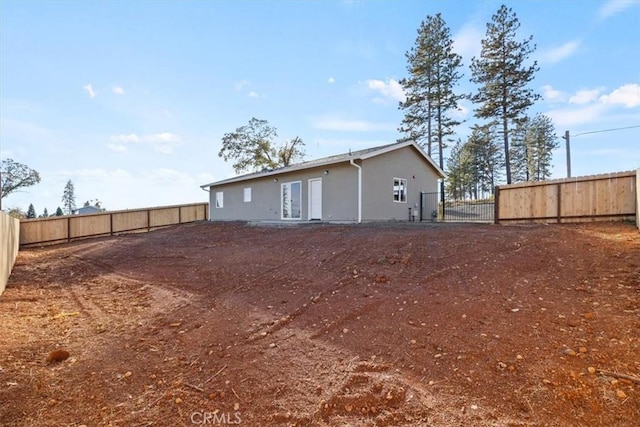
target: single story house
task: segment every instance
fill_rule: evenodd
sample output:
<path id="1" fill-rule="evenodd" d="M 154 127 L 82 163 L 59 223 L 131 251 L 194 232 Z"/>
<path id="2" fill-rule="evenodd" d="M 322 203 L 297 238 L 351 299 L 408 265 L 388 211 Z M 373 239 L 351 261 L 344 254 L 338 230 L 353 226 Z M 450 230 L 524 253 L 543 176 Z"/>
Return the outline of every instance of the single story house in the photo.
<path id="1" fill-rule="evenodd" d="M 438 180 L 444 179 L 444 173 L 426 153 L 422 148 L 411 140 L 342 154 L 296 164 L 271 170 L 266 170 L 239 176 L 200 186 L 210 192 L 210 220 L 215 221 L 243 220 L 248 221 L 307 221 L 352 222 L 396 220 L 407 220 L 418 215 L 421 192 L 438 192 Z"/>
<path id="2" fill-rule="evenodd" d="M 89 206 L 84 206 L 72 212 L 75 214 L 80 215 L 94 214 L 103 212 L 103 209 L 100 208 L 92 205 L 87 205 Z"/>

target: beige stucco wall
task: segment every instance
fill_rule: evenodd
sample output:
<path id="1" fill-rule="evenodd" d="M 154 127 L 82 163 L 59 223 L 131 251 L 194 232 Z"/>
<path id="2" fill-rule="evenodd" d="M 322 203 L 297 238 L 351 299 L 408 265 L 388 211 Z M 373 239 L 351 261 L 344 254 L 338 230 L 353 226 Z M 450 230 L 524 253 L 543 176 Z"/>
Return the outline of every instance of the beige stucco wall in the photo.
<path id="1" fill-rule="evenodd" d="M 20 221 L 3 212 L 0 212 L 0 296 L 5 288 L 17 255 L 19 247 L 19 239 Z"/>

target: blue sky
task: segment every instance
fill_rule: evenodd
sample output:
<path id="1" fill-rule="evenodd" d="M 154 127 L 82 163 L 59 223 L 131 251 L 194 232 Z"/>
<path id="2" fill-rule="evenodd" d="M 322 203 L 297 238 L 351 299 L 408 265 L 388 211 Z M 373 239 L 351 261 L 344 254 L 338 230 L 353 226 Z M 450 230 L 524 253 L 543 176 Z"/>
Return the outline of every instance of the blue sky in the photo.
<path id="1" fill-rule="evenodd" d="M 3 207 L 34 205 L 39 215 L 46 206 L 51 213 L 59 204 L 67 179 L 74 181 L 77 204 L 98 198 L 108 210 L 205 201 L 208 195 L 198 185 L 234 176 L 232 167 L 217 156 L 223 134 L 247 123 L 251 117 L 265 119 L 278 129 L 281 141 L 298 135 L 306 142 L 306 160 L 396 141 L 402 112 L 396 107 L 404 95 L 397 81 L 406 75 L 405 52 L 413 46 L 421 20 L 440 12 L 454 35 L 456 51 L 463 56 L 464 74 L 459 90 L 472 93 L 476 87 L 469 82 L 471 57 L 478 54 L 487 23 L 503 2 L 489 1 L 86 1 L 0 1 L 0 157 L 23 162 L 41 173 L 42 183 L 3 199 Z M 553 119 L 559 136 L 569 129 L 572 135 L 572 173 L 576 176 L 640 168 L 640 128 L 577 136 L 583 132 L 640 126 L 640 1 L 513 1 L 504 3 L 513 8 L 521 22 L 520 39 L 533 35 L 540 70 L 531 86 L 544 97 L 530 112 L 547 114 Z M 468 121 L 458 129 L 458 136 L 465 140 L 474 121 L 472 103 L 463 101 L 457 116 Z M 566 176 L 564 141 L 554 155 L 554 177 Z"/>

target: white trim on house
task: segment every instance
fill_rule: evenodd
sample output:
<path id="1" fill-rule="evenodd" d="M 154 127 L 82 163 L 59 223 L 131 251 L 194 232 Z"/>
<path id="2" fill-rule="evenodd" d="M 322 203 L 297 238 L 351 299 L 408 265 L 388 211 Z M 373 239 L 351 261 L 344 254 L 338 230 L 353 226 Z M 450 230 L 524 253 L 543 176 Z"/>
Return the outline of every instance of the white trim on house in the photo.
<path id="1" fill-rule="evenodd" d="M 407 203 L 408 185 L 408 180 L 404 178 L 394 177 L 393 180 L 393 201 L 396 203 Z M 397 201 L 396 198 L 396 190 L 397 192 Z"/>
<path id="2" fill-rule="evenodd" d="M 322 220 L 322 178 L 313 178 L 308 180 L 308 220 Z M 318 205 L 316 205 L 316 201 L 314 201 L 315 193 L 313 185 L 318 183 L 320 184 L 319 192 L 320 192 L 319 198 L 317 201 Z M 319 207 L 319 216 L 314 215 L 314 210 Z"/>
<path id="3" fill-rule="evenodd" d="M 300 180 L 295 181 L 285 182 L 281 184 L 280 195 L 281 204 L 280 205 L 281 220 L 302 220 L 302 181 Z M 295 206 L 294 205 L 295 200 L 293 198 L 293 188 L 292 188 L 294 184 L 298 184 L 299 193 L 297 206 L 298 208 L 298 216 L 291 216 L 295 211 L 293 210 Z M 284 216 L 285 210 L 284 189 L 285 185 L 289 187 L 289 210 L 291 211 L 287 217 Z"/>

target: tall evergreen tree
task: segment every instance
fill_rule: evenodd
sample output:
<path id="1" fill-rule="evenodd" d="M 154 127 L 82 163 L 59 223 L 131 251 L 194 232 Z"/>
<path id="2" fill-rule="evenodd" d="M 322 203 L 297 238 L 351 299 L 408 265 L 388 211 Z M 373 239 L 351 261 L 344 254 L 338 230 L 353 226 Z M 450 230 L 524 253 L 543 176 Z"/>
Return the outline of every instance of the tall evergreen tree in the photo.
<path id="1" fill-rule="evenodd" d="M 510 157 L 511 166 L 512 182 L 521 182 L 530 180 L 530 167 L 531 157 L 530 148 L 527 142 L 527 132 L 529 125 L 529 118 L 526 118 L 518 123 L 511 131 L 509 159 Z"/>
<path id="2" fill-rule="evenodd" d="M 64 214 L 64 213 L 61 207 L 59 207 L 56 209 L 55 216 L 63 216 Z"/>
<path id="3" fill-rule="evenodd" d="M 468 144 L 473 147 L 474 163 L 474 168 L 476 171 L 475 178 L 477 186 L 476 194 L 476 198 L 481 198 L 488 194 L 493 194 L 495 186 L 500 176 L 500 170 L 504 165 L 504 159 L 496 135 L 495 126 L 491 124 L 472 127 L 472 133 L 469 139 Z"/>
<path id="4" fill-rule="evenodd" d="M 531 44 L 532 36 L 521 41 L 516 41 L 517 31 L 521 25 L 512 9 L 502 5 L 487 26 L 486 36 L 482 41 L 482 47 L 480 58 L 473 58 L 471 66 L 472 76 L 472 81 L 480 85 L 478 92 L 471 99 L 479 105 L 475 111 L 477 117 L 498 120 L 502 127 L 507 184 L 511 184 L 512 180 L 509 139 L 509 130 L 524 119 L 526 111 L 540 96 L 526 86 L 533 80 L 535 72 L 539 70 L 535 60 L 530 66 L 526 64 L 530 54 L 535 50 L 535 45 Z"/>
<path id="5" fill-rule="evenodd" d="M 43 212 L 41 216 L 39 217 L 44 218 L 50 217 L 49 216 L 49 214 L 47 208 L 45 207 Z"/>
<path id="6" fill-rule="evenodd" d="M 76 208 L 76 204 L 74 190 L 74 186 L 71 180 L 68 180 L 65 186 L 62 198 L 63 205 L 67 214 L 71 215 Z"/>
<path id="7" fill-rule="evenodd" d="M 538 113 L 533 119 L 528 119 L 522 122 L 514 131 L 512 137 L 512 144 L 510 152 L 512 163 L 513 177 L 514 181 L 539 181 L 547 179 L 551 176 L 551 167 L 552 153 L 559 145 L 552 120 L 547 116 Z"/>
<path id="8" fill-rule="evenodd" d="M 439 13 L 434 16 L 428 16 L 421 24 L 415 46 L 406 54 L 409 77 L 400 80 L 406 95 L 406 101 L 400 103 L 399 108 L 406 112 L 399 130 L 406 135 L 405 139 L 412 139 L 425 148 L 430 157 L 437 148 L 439 166 L 444 169 L 443 151 L 454 132 L 454 128 L 460 123 L 451 117 L 451 112 L 457 109 L 458 103 L 464 96 L 453 92 L 461 76 L 461 56 L 453 51 L 453 42 L 450 31 Z M 438 143 L 434 148 L 433 143 Z"/>
<path id="9" fill-rule="evenodd" d="M 30 204 L 27 211 L 26 217 L 29 219 L 37 218 L 36 217 L 36 212 L 34 207 L 33 204 Z"/>
<path id="10" fill-rule="evenodd" d="M 455 200 L 464 199 L 470 192 L 472 186 L 473 176 L 473 171 L 467 146 L 459 139 L 451 150 L 447 162 L 447 172 L 446 189 L 449 197 Z"/>
<path id="11" fill-rule="evenodd" d="M 555 133 L 555 128 L 551 119 L 547 116 L 538 113 L 531 121 L 527 129 L 526 138 L 529 156 L 527 163 L 530 180 L 535 181 L 547 180 L 551 175 L 552 150 L 558 148 L 559 142 Z"/>

